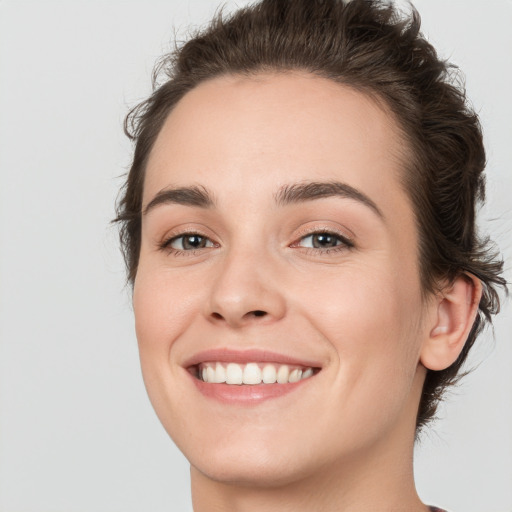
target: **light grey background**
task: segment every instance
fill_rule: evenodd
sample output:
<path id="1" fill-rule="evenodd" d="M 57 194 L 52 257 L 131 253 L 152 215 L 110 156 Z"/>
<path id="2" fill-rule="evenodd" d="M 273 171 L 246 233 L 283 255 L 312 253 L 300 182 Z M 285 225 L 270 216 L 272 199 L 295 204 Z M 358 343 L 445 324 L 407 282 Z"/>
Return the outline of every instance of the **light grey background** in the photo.
<path id="1" fill-rule="evenodd" d="M 131 148 L 120 127 L 126 111 L 150 92 L 150 72 L 156 58 L 168 49 L 174 26 L 183 37 L 188 26 L 201 24 L 215 12 L 216 0 L 111 0 L 38 1 L 0 0 L 0 512 L 164 512 L 190 510 L 188 465 L 161 428 L 147 400 L 139 370 L 129 291 L 123 288 L 124 270 L 117 246 L 116 231 L 109 224 L 121 175 L 128 166 Z M 445 506 L 453 512 L 512 512 L 512 315 L 510 301 L 496 324 L 496 343 L 490 334 L 482 339 L 472 361 L 482 363 L 441 411 L 443 418 L 417 448 L 417 486 L 424 501 Z M 512 1 L 424 0 L 415 2 L 424 20 L 424 30 L 444 55 L 460 65 L 466 74 L 468 90 L 485 128 L 489 162 L 489 205 L 481 214 L 482 225 L 493 233 L 509 262 L 507 276 L 511 281 L 512 103 L 510 99 L 512 72 Z"/>

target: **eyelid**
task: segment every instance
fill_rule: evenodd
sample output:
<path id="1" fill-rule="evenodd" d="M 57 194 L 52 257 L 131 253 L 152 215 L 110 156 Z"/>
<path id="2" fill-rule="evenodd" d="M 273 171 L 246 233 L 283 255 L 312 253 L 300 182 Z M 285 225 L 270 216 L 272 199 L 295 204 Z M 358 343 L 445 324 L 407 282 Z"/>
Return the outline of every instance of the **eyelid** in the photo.
<path id="1" fill-rule="evenodd" d="M 355 247 L 354 236 L 353 234 L 348 234 L 347 230 L 343 230 L 330 226 L 319 226 L 317 225 L 308 227 L 298 233 L 294 242 L 289 247 L 300 247 L 298 244 L 301 240 L 309 236 L 316 234 L 328 234 L 333 235 L 339 238 L 343 243 L 347 247 Z M 335 247 L 331 249 L 332 251 Z"/>
<path id="2" fill-rule="evenodd" d="M 184 253 L 188 255 L 207 249 L 215 248 L 220 246 L 214 239 L 212 236 L 208 235 L 202 230 L 195 227 L 189 227 L 185 228 L 176 228 L 170 232 L 167 233 L 157 244 L 159 250 L 165 251 L 177 255 Z M 187 250 L 183 249 L 177 249 L 170 246 L 172 242 L 180 238 L 191 235 L 196 235 L 206 239 L 212 243 L 212 247 L 205 247 Z"/>
<path id="3" fill-rule="evenodd" d="M 198 249 L 203 249 L 213 247 L 215 246 L 214 242 L 208 237 L 203 236 L 198 233 L 185 233 L 169 239 L 166 243 L 167 247 L 177 250 L 183 250 L 189 252 Z M 191 237 L 196 236 L 204 240 L 208 244 L 204 247 L 199 247 L 191 249 L 180 249 L 173 247 L 173 243 L 180 240 L 184 241 L 187 237 Z"/>

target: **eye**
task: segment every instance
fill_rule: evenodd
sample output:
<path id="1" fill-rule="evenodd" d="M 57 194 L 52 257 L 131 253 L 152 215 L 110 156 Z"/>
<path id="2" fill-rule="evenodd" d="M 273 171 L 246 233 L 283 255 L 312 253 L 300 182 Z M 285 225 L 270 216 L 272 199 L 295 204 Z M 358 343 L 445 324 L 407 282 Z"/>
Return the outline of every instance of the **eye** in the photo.
<path id="1" fill-rule="evenodd" d="M 212 241 L 206 237 L 199 234 L 193 233 L 188 233 L 172 238 L 165 243 L 165 247 L 179 251 L 188 251 L 211 247 L 215 247 Z"/>
<path id="2" fill-rule="evenodd" d="M 342 246 L 345 247 L 353 247 L 353 244 L 350 240 L 343 236 L 332 232 L 315 232 L 301 238 L 295 245 L 301 247 L 315 249 L 331 249 Z"/>

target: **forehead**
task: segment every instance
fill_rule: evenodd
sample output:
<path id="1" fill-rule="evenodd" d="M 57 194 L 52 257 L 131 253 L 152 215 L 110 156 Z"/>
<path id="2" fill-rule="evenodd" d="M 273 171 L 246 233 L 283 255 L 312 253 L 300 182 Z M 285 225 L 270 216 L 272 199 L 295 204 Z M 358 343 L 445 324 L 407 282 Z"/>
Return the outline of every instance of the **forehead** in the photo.
<path id="1" fill-rule="evenodd" d="M 279 186 L 290 182 L 335 180 L 344 182 L 373 196 L 381 196 L 384 190 L 391 191 L 378 200 L 392 205 L 396 195 L 404 195 L 400 185 L 400 176 L 406 152 L 406 146 L 395 119 L 386 106 L 371 96 L 330 80 L 302 72 L 289 72 L 276 74 L 262 74 L 249 77 L 227 76 L 204 82 L 185 95 L 168 117 L 154 145 L 148 163 L 144 189 L 144 203 L 164 187 L 200 184 L 212 188 L 216 195 L 232 196 L 242 189 L 251 189 L 254 197 L 258 192 L 270 194 Z"/>

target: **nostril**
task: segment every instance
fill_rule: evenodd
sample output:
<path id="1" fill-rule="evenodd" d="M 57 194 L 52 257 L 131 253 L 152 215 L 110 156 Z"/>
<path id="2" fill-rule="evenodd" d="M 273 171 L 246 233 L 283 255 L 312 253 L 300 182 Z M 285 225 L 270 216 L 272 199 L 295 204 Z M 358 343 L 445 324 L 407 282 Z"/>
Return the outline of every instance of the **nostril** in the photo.
<path id="1" fill-rule="evenodd" d="M 232 314 L 225 315 L 214 311 L 210 313 L 210 319 L 214 321 L 226 321 L 229 323 L 237 324 L 239 321 L 243 322 L 252 318 L 260 317 L 264 317 L 268 315 L 268 311 L 258 310 L 253 310 L 247 312 L 240 317 L 236 314 L 230 315 Z"/>

